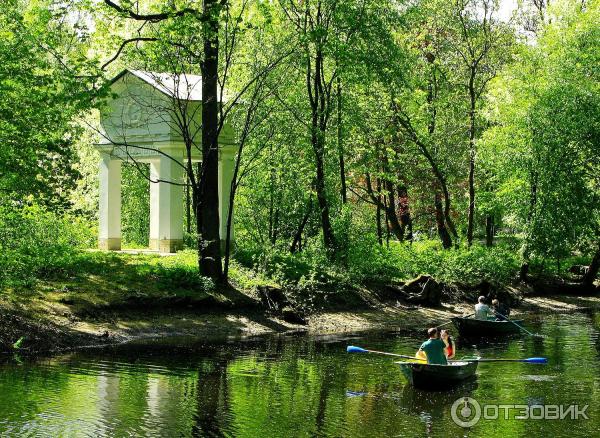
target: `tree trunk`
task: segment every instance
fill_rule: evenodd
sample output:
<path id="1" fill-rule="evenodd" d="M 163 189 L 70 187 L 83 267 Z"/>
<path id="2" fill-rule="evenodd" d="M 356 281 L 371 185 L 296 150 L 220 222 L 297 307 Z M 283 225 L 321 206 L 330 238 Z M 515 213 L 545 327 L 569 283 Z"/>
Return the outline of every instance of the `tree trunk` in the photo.
<path id="1" fill-rule="evenodd" d="M 493 215 L 488 214 L 487 216 L 486 214 L 486 246 L 488 247 L 492 247 L 493 245 L 494 234 L 495 228 L 494 223 L 494 219 Z"/>
<path id="2" fill-rule="evenodd" d="M 389 247 L 390 235 L 390 230 L 388 214 L 389 208 L 388 210 L 387 201 L 387 197 L 383 195 L 383 204 L 384 218 L 386 237 L 386 246 Z"/>
<path id="3" fill-rule="evenodd" d="M 337 123 L 337 137 L 339 161 L 340 179 L 340 192 L 342 204 L 346 204 L 347 200 L 347 190 L 345 176 L 345 165 L 343 141 L 342 118 L 342 97 L 341 80 L 339 76 L 337 78 Z"/>
<path id="4" fill-rule="evenodd" d="M 398 207 L 400 224 L 403 230 L 403 234 L 407 229 L 408 231 L 406 238 L 411 242 L 413 238 L 412 229 L 412 219 L 410 211 L 409 201 L 407 188 L 404 186 L 398 186 L 397 190 L 398 194 L 398 201 L 399 205 Z"/>
<path id="5" fill-rule="evenodd" d="M 322 152 L 316 152 L 316 181 L 315 188 L 320 211 L 320 216 L 324 242 L 324 244 L 328 252 L 330 257 L 335 256 L 337 247 L 332 226 L 330 221 L 329 206 L 326 194 L 324 165 L 323 161 Z M 313 139 L 314 142 L 320 143 L 319 139 Z M 321 148 L 321 146 L 317 146 L 317 148 Z"/>
<path id="6" fill-rule="evenodd" d="M 396 211 L 395 200 L 394 198 L 396 193 L 393 183 L 388 180 L 383 180 L 383 184 L 386 192 L 383 196 L 383 201 L 382 203 L 381 188 L 382 179 L 377 178 L 377 195 L 373 191 L 370 175 L 366 174 L 365 176 L 367 188 L 367 192 L 372 200 L 379 208 L 384 210 L 386 214 L 386 224 L 388 224 L 388 235 L 390 230 L 390 228 L 399 241 L 404 241 L 404 229 L 400 222 Z"/>
<path id="7" fill-rule="evenodd" d="M 275 183 L 274 168 L 271 163 L 270 173 L 269 186 L 269 203 L 268 226 L 268 238 L 270 242 L 273 234 L 273 227 L 274 205 L 274 193 Z M 271 156 L 273 156 L 271 149 Z"/>
<path id="8" fill-rule="evenodd" d="M 305 227 L 310 217 L 312 210 L 312 197 L 310 197 L 308 203 L 306 211 L 302 219 L 296 232 L 292 243 L 290 248 L 290 252 L 293 253 L 301 249 L 301 244 L 302 236 Z"/>
<path id="9" fill-rule="evenodd" d="M 470 107 L 469 116 L 470 121 L 469 134 L 469 177 L 468 181 L 469 187 L 469 200 L 468 217 L 467 240 L 469 248 L 472 244 L 474 224 L 475 196 L 475 186 L 474 182 L 475 168 L 475 160 L 476 156 L 475 151 L 475 116 L 476 93 L 474 85 L 475 76 L 476 72 L 474 67 L 471 67 L 470 71 L 469 86 Z"/>
<path id="10" fill-rule="evenodd" d="M 451 202 L 449 191 L 447 187 L 446 179 L 437 165 L 425 144 L 420 142 L 419 146 L 432 168 L 434 174 L 439 182 L 444 200 L 444 218 L 445 224 L 454 238 L 458 239 L 456 228 L 450 216 Z M 439 90 L 436 72 L 435 61 L 435 55 L 429 53 L 426 59 L 432 65 L 431 76 L 428 82 L 428 87 L 427 100 L 430 110 L 430 116 L 428 126 L 429 137 L 432 138 L 436 130 L 437 114 L 436 104 Z"/>
<path id="11" fill-rule="evenodd" d="M 592 286 L 600 270 L 600 245 L 594 256 L 589 266 L 588 272 L 583 276 L 582 283 L 587 286 Z"/>
<path id="12" fill-rule="evenodd" d="M 529 278 L 528 276 L 529 272 L 529 263 L 526 261 L 524 261 L 521 266 L 520 268 L 519 275 L 519 279 L 524 282 L 528 282 Z"/>
<path id="13" fill-rule="evenodd" d="M 387 208 L 386 212 L 390 227 L 392 232 L 400 242 L 404 241 L 404 229 L 401 225 L 396 211 L 396 205 L 395 198 L 396 192 L 393 183 L 387 180 L 383 180 L 386 188 L 388 202 L 387 203 Z"/>
<path id="14" fill-rule="evenodd" d="M 271 238 L 271 245 L 274 246 L 276 245 L 278 236 L 279 220 L 280 210 L 278 206 L 275 210 L 273 221 L 273 228 Z"/>
<path id="15" fill-rule="evenodd" d="M 376 213 L 376 221 L 377 229 L 378 243 L 383 246 L 383 239 L 381 219 L 381 213 L 382 209 L 381 204 L 382 204 L 381 195 L 381 180 L 377 177 L 377 190 Z"/>
<path id="16" fill-rule="evenodd" d="M 238 176 L 241 160 L 243 149 L 243 143 L 238 152 L 235 163 L 234 171 L 232 179 L 229 200 L 228 199 L 229 204 L 226 228 L 225 244 L 224 265 L 224 270 L 223 277 L 226 282 L 228 279 L 231 249 L 231 240 L 232 222 L 234 206 L 235 197 L 238 185 Z"/>
<path id="17" fill-rule="evenodd" d="M 530 202 L 528 216 L 528 222 L 532 222 L 531 221 L 534 215 L 537 202 L 537 175 L 534 173 L 531 174 L 530 193 Z"/>
<path id="18" fill-rule="evenodd" d="M 448 249 L 452 247 L 452 240 L 450 235 L 446 227 L 445 221 L 440 194 L 436 190 L 434 202 L 435 206 L 435 212 L 436 222 L 438 234 L 441 240 L 444 249 Z"/>
<path id="19" fill-rule="evenodd" d="M 186 190 L 185 195 L 186 193 L 186 230 L 187 234 L 191 234 L 191 208 L 190 187 L 190 180 L 189 175 L 185 178 L 187 179 Z"/>
<path id="20" fill-rule="evenodd" d="M 315 57 L 315 65 L 313 73 L 313 82 L 310 81 L 310 73 L 308 76 L 307 85 L 309 88 L 309 92 L 312 97 L 311 102 L 311 141 L 315 157 L 316 175 L 315 187 L 319 206 L 324 243 L 328 257 L 333 258 L 337 257 L 337 245 L 330 219 L 329 204 L 326 193 L 325 172 L 324 168 L 325 138 L 326 133 L 325 114 L 327 100 L 323 93 L 322 88 L 323 54 L 321 49 L 317 49 Z"/>
<path id="21" fill-rule="evenodd" d="M 219 4 L 217 0 L 204 0 L 203 13 L 208 18 L 204 24 L 207 28 L 203 35 L 204 60 L 201 65 L 202 77 L 202 156 L 203 156 L 199 206 L 201 210 L 199 229 L 199 235 L 200 269 L 202 274 L 220 282 L 222 278 L 222 272 L 219 227 L 218 158 L 218 93 L 217 89 L 218 77 L 218 33 L 219 29 L 218 12 Z"/>

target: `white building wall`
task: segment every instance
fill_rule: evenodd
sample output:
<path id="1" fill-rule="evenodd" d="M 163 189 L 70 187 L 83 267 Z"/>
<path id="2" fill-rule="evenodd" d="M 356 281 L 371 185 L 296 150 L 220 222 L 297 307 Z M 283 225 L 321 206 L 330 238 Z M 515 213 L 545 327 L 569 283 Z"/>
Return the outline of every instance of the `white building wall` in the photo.
<path id="1" fill-rule="evenodd" d="M 99 168 L 99 180 L 100 184 L 99 191 L 99 248 L 107 250 L 120 250 L 121 244 L 121 161 L 117 159 L 112 159 L 109 154 L 102 153 Z"/>
<path id="2" fill-rule="evenodd" d="M 169 151 L 167 156 L 162 155 L 158 158 L 150 161 L 150 248 L 164 252 L 173 252 L 183 247 L 183 185 L 183 169 L 180 162 L 170 158 L 180 158 L 181 153 Z"/>

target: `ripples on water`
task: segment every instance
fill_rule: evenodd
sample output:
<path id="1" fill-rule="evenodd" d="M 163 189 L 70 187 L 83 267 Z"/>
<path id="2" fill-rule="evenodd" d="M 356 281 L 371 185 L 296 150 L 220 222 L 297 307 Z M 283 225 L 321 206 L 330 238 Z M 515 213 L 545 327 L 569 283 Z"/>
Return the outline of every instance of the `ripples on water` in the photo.
<path id="1" fill-rule="evenodd" d="M 597 436 L 600 430 L 599 393 L 600 319 L 596 316 L 579 314 L 552 316 L 532 326 L 546 338 L 519 337 L 488 342 L 459 340 L 458 356 L 476 354 L 486 357 L 549 357 L 548 366 L 514 363 L 480 363 L 478 379 L 449 392 L 427 392 L 416 390 L 406 384 L 393 360 L 383 356 L 345 354 L 345 347 L 349 344 L 412 355 L 423 339 L 394 333 L 370 333 L 343 337 L 273 336 L 210 344 L 193 343 L 188 340 L 148 346 L 129 346 L 106 350 L 89 350 L 32 362 L 9 359 L 0 366 L 0 436 L 30 437 L 219 436 L 295 437 L 300 436 L 352 437 L 421 436 Z M 484 404 L 588 404 L 588 420 L 573 421 L 569 420 L 482 420 L 470 430 L 464 430 L 453 423 L 449 413 L 452 402 L 467 395 Z"/>

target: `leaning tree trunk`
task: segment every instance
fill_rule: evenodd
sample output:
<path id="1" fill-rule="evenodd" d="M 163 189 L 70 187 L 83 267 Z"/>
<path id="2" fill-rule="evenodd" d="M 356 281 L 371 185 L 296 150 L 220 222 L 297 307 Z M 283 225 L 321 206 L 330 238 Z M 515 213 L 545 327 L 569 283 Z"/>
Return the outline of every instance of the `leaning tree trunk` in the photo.
<path id="1" fill-rule="evenodd" d="M 198 224 L 199 238 L 198 246 L 200 257 L 199 263 L 202 274 L 220 282 L 222 278 L 222 272 L 219 227 L 218 160 L 218 93 L 217 89 L 218 77 L 218 34 L 219 26 L 217 9 L 220 3 L 216 0 L 204 0 L 204 15 L 208 18 L 205 23 L 208 29 L 203 35 L 204 60 L 201 67 L 202 75 L 202 120 L 203 124 L 202 135 L 202 169 L 199 206 L 197 213 L 200 219 Z"/>
<path id="2" fill-rule="evenodd" d="M 304 215 L 302 219 L 294 236 L 293 241 L 290 247 L 290 252 L 294 253 L 300 250 L 301 248 L 302 235 L 304 231 L 306 225 L 310 217 L 313 208 L 312 203 L 313 205 L 312 196 L 309 199 L 307 207 Z"/>
<path id="3" fill-rule="evenodd" d="M 440 194 L 436 190 L 434 202 L 435 206 L 435 215 L 438 234 L 441 240 L 444 249 L 448 249 L 452 247 L 452 240 L 450 235 L 446 227 L 444 218 L 445 219 L 442 206 L 441 198 Z"/>
<path id="4" fill-rule="evenodd" d="M 404 241 L 404 228 L 399 219 L 396 209 L 395 197 L 396 193 L 393 183 L 388 180 L 382 180 L 377 177 L 377 193 L 373 192 L 371 179 L 368 173 L 365 176 L 367 192 L 373 202 L 378 208 L 378 213 L 382 208 L 386 214 L 386 224 L 390 225 L 387 232 L 391 231 L 399 241 Z M 382 183 L 385 188 L 385 192 L 382 197 Z M 387 172 L 387 168 L 385 166 L 383 170 Z"/>
<path id="5" fill-rule="evenodd" d="M 395 194 L 396 194 L 393 183 L 387 180 L 384 180 L 388 200 L 386 213 L 389 221 L 389 225 L 393 233 L 400 242 L 404 242 L 404 228 L 401 224 L 398 217 L 396 210 Z"/>
<path id="6" fill-rule="evenodd" d="M 587 272 L 582 279 L 582 283 L 587 286 L 592 286 L 600 270 L 600 246 L 594 256 L 590 264 Z"/>

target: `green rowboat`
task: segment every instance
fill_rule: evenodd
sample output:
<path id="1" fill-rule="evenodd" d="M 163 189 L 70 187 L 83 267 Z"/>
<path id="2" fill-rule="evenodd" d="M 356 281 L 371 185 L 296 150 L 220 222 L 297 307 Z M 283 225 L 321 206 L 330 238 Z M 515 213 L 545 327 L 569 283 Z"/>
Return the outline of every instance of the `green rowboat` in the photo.
<path id="1" fill-rule="evenodd" d="M 476 337 L 493 336 L 517 333 L 521 330 L 517 325 L 520 325 L 524 322 L 521 320 L 501 321 L 489 320 L 480 320 L 472 318 L 455 317 L 451 320 L 457 328 L 460 335 L 470 337 Z"/>
<path id="2" fill-rule="evenodd" d="M 423 389 L 438 389 L 440 390 L 452 388 L 466 381 L 475 378 L 478 362 L 466 362 L 459 361 L 452 362 L 448 365 L 435 365 L 416 362 L 396 362 L 400 367 L 408 382 L 416 388 Z"/>

